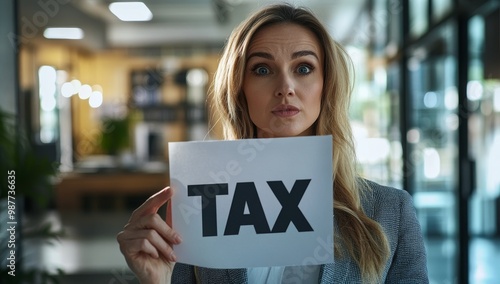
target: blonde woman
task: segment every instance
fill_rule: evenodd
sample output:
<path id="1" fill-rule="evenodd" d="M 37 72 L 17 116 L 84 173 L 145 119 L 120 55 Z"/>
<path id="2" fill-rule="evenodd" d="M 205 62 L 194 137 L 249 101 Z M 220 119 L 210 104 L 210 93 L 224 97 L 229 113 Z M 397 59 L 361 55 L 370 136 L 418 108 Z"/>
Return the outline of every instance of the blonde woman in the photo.
<path id="1" fill-rule="evenodd" d="M 234 30 L 227 43 L 216 74 L 212 91 L 213 113 L 219 115 L 226 139 L 235 139 L 300 136 L 305 135 L 333 135 L 333 145 L 335 242 L 335 263 L 315 266 L 277 267 L 238 269 L 210 269 L 177 263 L 171 246 L 181 242 L 182 238 L 155 213 L 172 195 L 172 189 L 166 188 L 149 199 L 133 213 L 128 223 L 117 238 L 122 252 L 129 266 L 142 283 L 264 283 L 428 283 L 425 251 L 421 232 L 409 194 L 404 191 L 382 186 L 362 179 L 356 174 L 356 161 L 348 113 L 351 90 L 350 61 L 346 53 L 339 44 L 332 40 L 324 27 L 313 14 L 306 9 L 284 4 L 265 7 L 251 16 Z"/>

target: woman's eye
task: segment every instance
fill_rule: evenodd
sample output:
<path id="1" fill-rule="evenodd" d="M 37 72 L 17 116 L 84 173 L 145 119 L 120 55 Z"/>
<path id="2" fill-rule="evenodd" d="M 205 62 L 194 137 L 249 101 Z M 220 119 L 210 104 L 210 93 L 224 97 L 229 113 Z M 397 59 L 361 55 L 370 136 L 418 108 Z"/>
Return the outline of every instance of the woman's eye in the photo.
<path id="1" fill-rule="evenodd" d="M 253 72 L 258 75 L 268 75 L 270 72 L 270 70 L 266 67 L 261 66 L 259 67 L 254 68 Z"/>
<path id="2" fill-rule="evenodd" d="M 298 67 L 297 72 L 300 74 L 309 74 L 312 70 L 312 68 L 306 65 L 302 65 Z"/>

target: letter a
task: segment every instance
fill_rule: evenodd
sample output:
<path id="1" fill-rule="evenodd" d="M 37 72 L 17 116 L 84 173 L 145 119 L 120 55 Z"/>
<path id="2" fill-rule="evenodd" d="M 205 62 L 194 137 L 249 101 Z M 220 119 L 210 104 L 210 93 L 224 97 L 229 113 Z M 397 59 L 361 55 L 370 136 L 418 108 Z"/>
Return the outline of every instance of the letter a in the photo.
<path id="1" fill-rule="evenodd" d="M 253 182 L 246 182 L 242 183 L 237 183 L 225 230 L 224 235 L 235 235 L 239 234 L 240 227 L 243 225 L 253 225 L 257 234 L 269 233 L 270 229 L 266 219 L 265 214 L 256 189 Z M 244 214 L 245 208 L 246 204 L 248 207 L 249 214 Z"/>

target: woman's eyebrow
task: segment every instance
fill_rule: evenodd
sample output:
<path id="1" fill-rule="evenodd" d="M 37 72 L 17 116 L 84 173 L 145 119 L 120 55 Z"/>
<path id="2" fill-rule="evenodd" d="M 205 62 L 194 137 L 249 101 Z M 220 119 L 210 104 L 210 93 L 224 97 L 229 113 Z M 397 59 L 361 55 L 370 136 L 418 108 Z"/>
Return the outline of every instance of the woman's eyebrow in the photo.
<path id="1" fill-rule="evenodd" d="M 292 55 L 292 59 L 294 59 L 305 56 L 311 55 L 315 57 L 316 57 L 317 60 L 319 60 L 319 58 L 317 54 L 313 51 L 309 50 L 302 50 L 300 51 L 294 52 Z"/>
<path id="2" fill-rule="evenodd" d="M 317 54 L 313 51 L 309 50 L 299 50 L 301 51 L 294 52 L 291 57 L 291 59 L 295 59 L 297 58 L 311 55 L 315 57 L 319 60 L 319 58 Z M 259 57 L 271 60 L 274 60 L 274 58 L 272 54 L 265 52 L 253 52 L 247 57 L 247 61 L 248 60 L 253 57 Z"/>
<path id="3" fill-rule="evenodd" d="M 271 60 L 274 60 L 274 58 L 270 53 L 264 52 L 254 52 L 250 54 L 247 58 L 247 60 L 248 60 L 253 57 L 259 57 Z"/>

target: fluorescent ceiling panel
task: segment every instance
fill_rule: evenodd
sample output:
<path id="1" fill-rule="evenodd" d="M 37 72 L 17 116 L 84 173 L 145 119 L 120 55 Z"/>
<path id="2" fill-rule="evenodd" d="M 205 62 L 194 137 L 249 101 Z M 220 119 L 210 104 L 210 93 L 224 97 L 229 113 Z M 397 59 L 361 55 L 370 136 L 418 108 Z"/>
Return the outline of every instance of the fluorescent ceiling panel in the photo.
<path id="1" fill-rule="evenodd" d="M 147 6 L 142 2 L 114 2 L 109 5 L 109 10 L 122 21 L 150 21 L 153 16 L 151 12 Z"/>
<path id="2" fill-rule="evenodd" d="M 69 27 L 62 28 L 62 27 L 55 28 L 57 27 L 53 27 L 51 28 L 47 28 L 45 29 L 43 34 L 45 38 L 50 39 L 67 39 L 76 40 L 81 39 L 84 37 L 84 33 L 82 29 L 79 28 Z"/>

